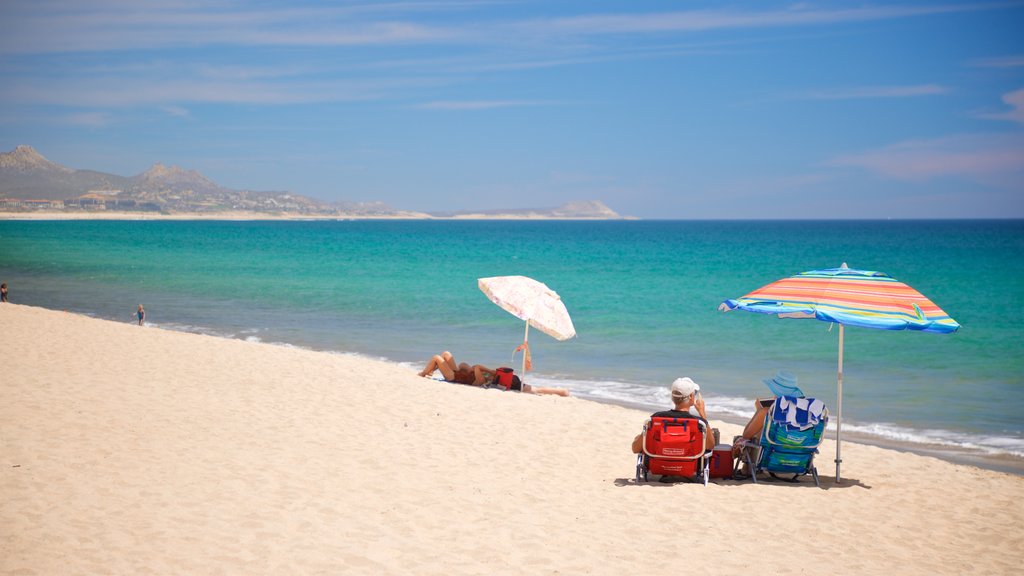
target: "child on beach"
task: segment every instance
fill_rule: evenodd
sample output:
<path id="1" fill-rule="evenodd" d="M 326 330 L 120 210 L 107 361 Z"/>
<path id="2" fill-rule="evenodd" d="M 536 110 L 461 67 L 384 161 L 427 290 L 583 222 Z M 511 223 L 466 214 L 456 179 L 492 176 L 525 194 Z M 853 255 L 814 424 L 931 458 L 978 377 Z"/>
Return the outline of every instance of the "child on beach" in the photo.
<path id="1" fill-rule="evenodd" d="M 145 315 L 145 311 L 142 304 L 139 304 L 136 314 L 138 321 L 138 326 L 142 326 L 144 321 Z"/>
<path id="2" fill-rule="evenodd" d="M 478 364 L 471 366 L 465 362 L 457 364 L 449 351 L 444 351 L 439 355 L 435 355 L 430 359 L 425 367 L 418 375 L 422 377 L 429 377 L 439 369 L 445 381 L 476 386 L 484 386 L 491 383 L 494 379 L 497 370 Z M 565 397 L 569 395 L 568 390 L 557 388 L 535 387 L 528 384 L 521 383 L 521 391 L 527 393 L 556 395 Z"/>
<path id="3" fill-rule="evenodd" d="M 7 283 L 0 284 L 0 302 L 4 302 L 4 303 L 8 302 L 8 290 L 7 285 Z"/>

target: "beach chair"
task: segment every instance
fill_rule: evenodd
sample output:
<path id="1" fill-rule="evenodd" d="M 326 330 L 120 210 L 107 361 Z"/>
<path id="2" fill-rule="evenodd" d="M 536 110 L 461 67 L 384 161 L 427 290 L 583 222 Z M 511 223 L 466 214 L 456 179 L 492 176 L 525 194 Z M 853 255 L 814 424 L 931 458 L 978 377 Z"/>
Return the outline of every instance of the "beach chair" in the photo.
<path id="1" fill-rule="evenodd" d="M 811 473 L 816 486 L 821 487 L 813 459 L 823 439 L 828 419 L 828 410 L 821 401 L 811 398 L 782 397 L 776 398 L 771 410 L 767 413 L 761 436 L 757 442 L 745 440 L 740 443 L 743 449 L 736 463 L 733 477 L 740 478 L 745 475 L 740 469 L 744 463 L 752 481 L 757 483 L 757 473 L 766 472 L 773 478 L 791 474 L 789 481 L 796 482 L 799 477 Z"/>
<path id="2" fill-rule="evenodd" d="M 649 473 L 671 477 L 682 477 L 701 482 L 706 485 L 708 481 L 708 464 L 711 452 L 705 452 L 706 436 L 709 432 L 707 424 L 698 417 L 667 417 L 653 416 L 644 426 L 642 450 L 637 454 L 636 475 L 636 483 L 647 482 Z"/>

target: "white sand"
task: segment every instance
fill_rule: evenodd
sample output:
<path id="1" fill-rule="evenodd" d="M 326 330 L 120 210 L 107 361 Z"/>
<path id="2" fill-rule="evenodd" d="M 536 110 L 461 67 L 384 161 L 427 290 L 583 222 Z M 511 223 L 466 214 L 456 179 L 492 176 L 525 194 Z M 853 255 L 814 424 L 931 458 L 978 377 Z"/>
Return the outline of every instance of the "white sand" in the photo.
<path id="1" fill-rule="evenodd" d="M 1024 478 L 870 446 L 844 443 L 844 484 L 833 484 L 832 442 L 825 443 L 819 463 L 824 490 L 805 479 L 801 484 L 722 481 L 716 484 L 633 485 L 634 461 L 628 446 L 647 413 L 575 399 L 496 392 L 426 380 L 399 366 L 363 359 L 140 327 L 6 303 L 0 315 L 0 574 L 666 574 L 672 564 L 700 574 L 1021 574 L 1024 557 Z M 718 423 L 727 439 L 737 427 Z M 787 541 L 801 543 L 786 554 Z"/>

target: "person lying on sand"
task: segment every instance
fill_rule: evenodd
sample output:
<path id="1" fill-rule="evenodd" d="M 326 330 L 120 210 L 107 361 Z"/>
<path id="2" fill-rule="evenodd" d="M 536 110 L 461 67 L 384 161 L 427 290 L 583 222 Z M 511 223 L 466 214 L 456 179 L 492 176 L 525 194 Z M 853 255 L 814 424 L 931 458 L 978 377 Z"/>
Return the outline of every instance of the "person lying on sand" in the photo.
<path id="1" fill-rule="evenodd" d="M 445 381 L 462 384 L 482 386 L 488 384 L 494 379 L 495 371 L 478 364 L 471 366 L 465 362 L 457 364 L 449 351 L 445 351 L 438 355 L 434 355 L 428 362 L 426 367 L 418 374 L 423 377 L 429 377 L 439 369 Z"/>
<path id="2" fill-rule="evenodd" d="M 428 362 L 424 369 L 418 375 L 422 377 L 431 377 L 436 370 L 440 370 L 445 381 L 476 386 L 485 386 L 490 384 L 495 380 L 496 370 L 479 364 L 471 365 L 464 363 L 456 363 L 450 351 L 445 351 L 438 355 L 434 355 Z M 520 391 L 535 394 L 546 394 L 562 396 L 569 396 L 568 390 L 557 388 L 535 387 L 522 382 Z"/>

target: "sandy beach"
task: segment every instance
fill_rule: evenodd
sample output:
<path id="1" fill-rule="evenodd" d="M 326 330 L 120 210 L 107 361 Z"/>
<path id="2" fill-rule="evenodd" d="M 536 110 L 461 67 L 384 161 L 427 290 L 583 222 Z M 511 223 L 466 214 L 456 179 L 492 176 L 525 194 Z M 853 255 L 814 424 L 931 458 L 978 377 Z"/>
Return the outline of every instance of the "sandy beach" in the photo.
<path id="1" fill-rule="evenodd" d="M 1024 477 L 844 441 L 843 484 L 834 484 L 833 442 L 825 442 L 819 462 L 822 490 L 808 478 L 798 484 L 719 481 L 709 484 L 636 484 L 629 445 L 648 413 L 570 398 L 513 394 L 425 380 L 407 368 L 371 359 L 168 331 L 13 304 L 0 305 L 0 497 L 0 574 L 658 574 L 671 565 L 709 574 L 1019 574 L 1024 557 Z M 739 431 L 737 425 L 715 422 L 726 439 Z"/>

